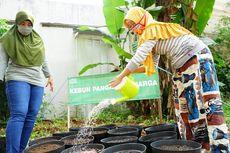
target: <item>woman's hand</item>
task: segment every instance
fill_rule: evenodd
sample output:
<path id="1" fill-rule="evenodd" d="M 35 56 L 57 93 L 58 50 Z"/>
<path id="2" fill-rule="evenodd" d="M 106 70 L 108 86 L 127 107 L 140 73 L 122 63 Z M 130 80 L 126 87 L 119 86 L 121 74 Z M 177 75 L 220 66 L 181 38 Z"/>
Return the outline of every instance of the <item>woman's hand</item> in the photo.
<path id="1" fill-rule="evenodd" d="M 53 91 L 54 87 L 54 83 L 52 78 L 53 77 L 49 76 L 47 82 L 46 87 L 50 86 L 50 91 Z"/>
<path id="2" fill-rule="evenodd" d="M 126 67 L 119 75 L 109 82 L 109 86 L 113 88 L 114 87 L 118 85 L 122 80 L 124 77 L 130 75 L 131 73 Z"/>
<path id="3" fill-rule="evenodd" d="M 116 77 L 109 82 L 109 86 L 113 88 L 119 84 L 121 84 L 119 83 L 123 80 L 122 79 L 121 77 Z"/>

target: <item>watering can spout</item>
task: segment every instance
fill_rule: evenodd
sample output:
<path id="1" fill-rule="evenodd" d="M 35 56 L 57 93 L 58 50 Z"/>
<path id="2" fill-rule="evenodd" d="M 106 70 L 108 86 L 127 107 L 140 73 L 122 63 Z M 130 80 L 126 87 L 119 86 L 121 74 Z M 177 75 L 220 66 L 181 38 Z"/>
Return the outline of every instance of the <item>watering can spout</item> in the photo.
<path id="1" fill-rule="evenodd" d="M 139 91 L 139 87 L 136 82 L 134 82 L 133 78 L 128 77 L 124 77 L 121 82 L 121 83 L 117 85 L 114 89 L 120 93 L 123 97 L 119 98 L 114 101 L 118 102 L 122 102 L 132 98 L 138 95 Z"/>

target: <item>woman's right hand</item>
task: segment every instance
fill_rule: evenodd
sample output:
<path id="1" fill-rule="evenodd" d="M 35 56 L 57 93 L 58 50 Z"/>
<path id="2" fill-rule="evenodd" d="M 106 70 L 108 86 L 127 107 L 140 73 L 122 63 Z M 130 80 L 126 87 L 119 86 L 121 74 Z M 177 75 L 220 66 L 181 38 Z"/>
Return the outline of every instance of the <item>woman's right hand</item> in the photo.
<path id="1" fill-rule="evenodd" d="M 120 83 L 124 77 L 130 75 L 131 73 L 126 67 L 121 73 L 109 82 L 109 86 L 113 88 L 119 84 L 120 84 Z"/>
<path id="2" fill-rule="evenodd" d="M 117 76 L 118 77 L 116 77 L 109 82 L 109 86 L 113 88 L 119 84 L 120 84 L 120 83 L 122 80 L 122 78 Z"/>

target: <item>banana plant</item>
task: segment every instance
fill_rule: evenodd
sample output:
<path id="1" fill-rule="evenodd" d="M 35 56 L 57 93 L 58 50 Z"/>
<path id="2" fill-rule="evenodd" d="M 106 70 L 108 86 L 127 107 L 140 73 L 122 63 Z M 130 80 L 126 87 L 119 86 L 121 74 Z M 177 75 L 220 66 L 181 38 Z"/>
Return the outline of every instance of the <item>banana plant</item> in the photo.
<path id="1" fill-rule="evenodd" d="M 193 33 L 199 36 L 202 34 L 206 26 L 208 21 L 210 18 L 212 14 L 213 8 L 215 1 L 216 0 L 203 1 L 205 0 L 176 0 L 176 2 L 172 5 L 174 6 L 169 9 L 169 14 L 170 14 L 172 21 L 170 22 L 175 22 L 180 24 L 191 31 Z"/>
<path id="2" fill-rule="evenodd" d="M 6 126 L 7 120 L 9 116 L 9 112 L 7 102 L 7 98 L 5 92 L 5 83 L 4 81 L 0 81 L 0 100 L 1 104 L 0 111 L 0 123 L 1 123 L 0 125 L 4 127 Z M 7 20 L 3 19 L 0 19 L 0 42 L 1 40 L 1 36 L 5 34 L 10 27 L 7 23 Z"/>
<path id="3" fill-rule="evenodd" d="M 120 61 L 120 65 L 118 66 L 113 63 L 101 62 L 96 63 L 92 64 L 89 64 L 83 67 L 78 74 L 81 75 L 88 70 L 94 68 L 98 66 L 105 65 L 111 65 L 115 67 L 115 68 L 119 67 L 123 69 L 126 63 L 126 59 L 131 59 L 133 55 L 123 49 L 120 45 L 122 43 L 117 43 L 118 40 L 112 36 L 103 32 L 103 31 L 98 28 L 84 27 L 79 27 L 78 30 L 83 31 L 95 31 L 100 32 L 103 36 L 102 40 L 106 43 L 112 46 L 116 52 Z M 121 42 L 120 40 L 119 42 Z"/>
<path id="4" fill-rule="evenodd" d="M 130 53 L 124 50 L 124 40 L 121 39 L 121 35 L 123 34 L 125 30 L 122 26 L 123 26 L 124 13 L 123 13 L 116 9 L 117 7 L 125 5 L 125 0 L 104 0 L 103 3 L 103 11 L 106 23 L 106 25 L 111 35 L 109 35 L 103 34 L 103 38 L 102 39 L 105 43 L 109 44 L 113 47 L 117 54 L 119 59 L 120 59 L 120 63 L 119 67 L 124 68 L 125 63 L 127 58 L 129 59 L 133 56 Z M 106 64 L 113 65 L 116 67 L 118 67 L 114 64 L 112 63 L 108 63 L 98 62 L 100 63 L 91 64 L 87 65 L 80 70 L 79 75 L 83 74 L 85 72 L 89 69 L 94 68 L 94 67 Z M 81 30 L 89 30 L 94 31 L 92 30 L 97 30 L 101 31 L 99 29 L 95 29 L 83 27 L 82 27 L 78 29 Z"/>
<path id="5" fill-rule="evenodd" d="M 130 34 L 121 26 L 123 25 L 124 13 L 128 11 L 128 9 L 134 6 L 139 6 L 145 9 L 150 12 L 155 20 L 161 14 L 167 12 L 171 21 L 166 22 L 173 22 L 178 23 L 185 27 L 194 33 L 194 34 L 201 35 L 212 13 L 213 7 L 215 0 L 206 1 L 200 0 L 173 0 L 175 1 L 168 0 L 164 1 L 144 0 L 104 0 L 103 12 L 105 17 L 106 25 L 110 33 L 110 35 L 104 33 L 99 29 L 94 28 L 84 27 L 79 28 L 80 31 L 89 30 L 94 31 L 96 30 L 101 32 L 105 36 L 101 39 L 106 43 L 109 44 L 113 47 L 117 54 L 120 61 L 119 68 L 123 69 L 127 63 L 126 60 L 131 58 L 132 56 L 129 51 L 124 51 L 124 46 L 127 38 Z M 111 63 L 102 62 L 98 62 L 98 63 L 86 65 L 80 72 L 79 75 L 84 73 L 89 69 L 105 64 L 111 65 Z M 165 3 L 170 4 L 170 7 L 163 4 L 167 4 Z M 205 5 L 206 10 L 202 11 Z M 133 46 L 137 46 L 135 41 Z"/>
<path id="6" fill-rule="evenodd" d="M 126 60 L 132 58 L 132 54 L 128 51 L 124 50 L 124 47 L 128 36 L 130 35 L 128 31 L 126 31 L 123 27 L 124 13 L 131 7 L 135 6 L 139 6 L 147 9 L 152 15 L 156 17 L 162 9 L 162 7 L 155 7 L 153 6 L 154 2 L 153 0 L 104 0 L 103 2 L 104 4 L 103 8 L 104 18 L 105 16 L 106 25 L 110 33 L 111 34 L 107 34 L 103 32 L 100 28 L 85 27 L 79 27 L 78 30 L 83 31 L 96 31 L 100 32 L 103 36 L 102 40 L 106 43 L 112 46 L 113 48 L 116 52 L 120 61 L 120 62 L 119 66 L 115 65 L 114 63 L 100 62 L 92 64 L 92 63 L 88 65 L 85 66 L 80 70 L 79 75 L 81 75 L 88 70 L 96 67 L 102 65 L 111 65 L 115 67 L 119 67 L 121 69 L 122 69 L 126 66 L 127 62 Z M 131 50 L 135 50 L 133 49 L 136 48 L 136 42 L 132 43 L 134 44 Z"/>

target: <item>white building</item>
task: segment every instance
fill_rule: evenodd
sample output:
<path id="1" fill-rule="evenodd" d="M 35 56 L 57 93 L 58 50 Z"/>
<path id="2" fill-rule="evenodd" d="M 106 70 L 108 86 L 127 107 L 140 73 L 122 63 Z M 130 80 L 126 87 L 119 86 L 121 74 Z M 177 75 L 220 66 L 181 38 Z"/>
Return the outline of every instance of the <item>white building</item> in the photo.
<path id="1" fill-rule="evenodd" d="M 74 34 L 73 28 L 82 25 L 87 25 L 95 27 L 101 26 L 105 26 L 105 23 L 102 9 L 102 5 L 88 5 L 73 3 L 44 0 L 0 0 L 0 18 L 2 18 L 13 21 L 17 12 L 23 9 L 30 11 L 34 15 L 35 21 L 35 29 L 43 38 L 45 45 L 48 62 L 55 82 L 55 89 L 52 94 L 48 89 L 46 91 L 49 96 L 47 100 L 51 100 L 53 105 L 50 109 L 58 116 L 63 115 L 64 110 L 66 109 L 68 99 L 67 90 L 67 78 L 70 77 L 77 76 L 80 69 L 87 64 L 101 62 L 112 62 L 110 61 L 118 62 L 116 59 L 116 55 L 109 45 L 104 44 L 101 40 L 101 36 L 97 34 Z M 113 67 L 105 66 L 101 66 L 93 69 L 84 74 L 97 74 L 111 71 Z"/>

